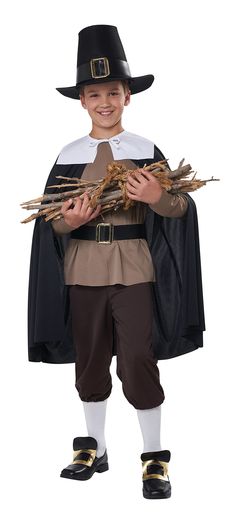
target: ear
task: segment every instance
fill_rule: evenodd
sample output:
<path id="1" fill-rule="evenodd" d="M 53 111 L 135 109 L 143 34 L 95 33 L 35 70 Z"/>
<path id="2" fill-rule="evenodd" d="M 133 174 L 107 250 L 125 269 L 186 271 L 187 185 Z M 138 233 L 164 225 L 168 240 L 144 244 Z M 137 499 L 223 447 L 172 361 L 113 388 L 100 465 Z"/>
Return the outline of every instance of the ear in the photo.
<path id="1" fill-rule="evenodd" d="M 87 109 L 87 105 L 86 107 L 84 96 L 80 94 L 80 98 L 81 104 L 83 108 Z"/>
<path id="2" fill-rule="evenodd" d="M 127 106 L 130 102 L 130 97 L 131 93 L 130 90 L 128 91 L 127 92 L 125 96 L 125 100 L 124 105 Z"/>

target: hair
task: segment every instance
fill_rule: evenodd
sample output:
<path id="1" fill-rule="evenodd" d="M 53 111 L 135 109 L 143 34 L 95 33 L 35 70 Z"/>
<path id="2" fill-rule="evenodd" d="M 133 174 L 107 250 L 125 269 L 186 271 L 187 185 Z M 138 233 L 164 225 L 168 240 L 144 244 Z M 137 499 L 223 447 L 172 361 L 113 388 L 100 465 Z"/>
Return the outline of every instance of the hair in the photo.
<path id="1" fill-rule="evenodd" d="M 126 93 L 129 91 L 129 81 L 127 80 L 119 80 L 122 84 L 125 94 Z M 84 85 L 81 85 L 79 88 L 79 94 L 83 96 L 84 96 L 84 88 L 86 84 Z"/>

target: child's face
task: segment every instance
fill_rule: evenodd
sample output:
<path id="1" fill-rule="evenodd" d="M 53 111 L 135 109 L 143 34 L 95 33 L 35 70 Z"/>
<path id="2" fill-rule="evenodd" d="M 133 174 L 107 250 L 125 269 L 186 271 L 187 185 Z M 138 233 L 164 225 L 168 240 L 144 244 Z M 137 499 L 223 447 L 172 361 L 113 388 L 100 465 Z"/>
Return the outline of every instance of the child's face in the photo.
<path id="1" fill-rule="evenodd" d="M 130 91 L 125 92 L 121 81 L 113 81 L 105 83 L 86 85 L 84 88 L 83 95 L 80 95 L 81 104 L 88 112 L 92 120 L 93 129 L 97 131 L 101 130 L 112 131 L 117 128 L 117 132 L 118 134 L 121 127 L 121 119 L 124 108 L 124 106 L 128 105 L 130 101 Z"/>

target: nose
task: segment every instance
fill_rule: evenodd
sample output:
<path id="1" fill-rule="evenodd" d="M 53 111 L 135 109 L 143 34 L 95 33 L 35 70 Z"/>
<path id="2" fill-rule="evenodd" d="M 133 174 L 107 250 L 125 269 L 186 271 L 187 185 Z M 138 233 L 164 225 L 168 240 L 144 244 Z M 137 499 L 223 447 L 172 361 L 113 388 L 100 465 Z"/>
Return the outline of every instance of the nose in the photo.
<path id="1" fill-rule="evenodd" d="M 108 107 L 110 104 L 110 96 L 107 96 L 105 95 L 101 97 L 101 99 L 100 106 L 104 107 Z"/>

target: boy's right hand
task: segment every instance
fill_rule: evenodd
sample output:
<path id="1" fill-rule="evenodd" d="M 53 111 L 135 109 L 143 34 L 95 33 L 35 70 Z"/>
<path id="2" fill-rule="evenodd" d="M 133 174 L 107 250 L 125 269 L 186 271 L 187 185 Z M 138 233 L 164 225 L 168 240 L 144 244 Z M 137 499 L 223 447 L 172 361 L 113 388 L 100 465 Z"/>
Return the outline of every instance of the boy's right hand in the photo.
<path id="1" fill-rule="evenodd" d="M 101 209 L 101 205 L 98 205 L 95 210 L 89 206 L 90 199 L 87 193 L 85 191 L 81 196 L 74 199 L 74 208 L 70 208 L 73 202 L 72 199 L 70 199 L 64 203 L 61 209 L 61 212 L 66 223 L 67 224 L 74 229 L 78 228 L 82 225 L 85 224 L 95 218 L 100 214 Z M 79 198 L 83 196 L 83 201 Z"/>

